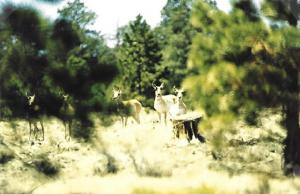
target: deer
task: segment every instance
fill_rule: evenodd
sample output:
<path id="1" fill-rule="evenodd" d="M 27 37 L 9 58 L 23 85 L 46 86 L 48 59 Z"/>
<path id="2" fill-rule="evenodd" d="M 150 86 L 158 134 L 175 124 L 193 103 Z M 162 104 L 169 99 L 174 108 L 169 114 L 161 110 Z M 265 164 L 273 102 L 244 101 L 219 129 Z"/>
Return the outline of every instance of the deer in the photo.
<path id="1" fill-rule="evenodd" d="M 126 127 L 128 119 L 131 116 L 139 125 L 140 123 L 140 114 L 142 109 L 142 105 L 138 100 L 134 99 L 126 100 L 124 101 L 122 98 L 122 92 L 120 88 L 116 87 L 113 88 L 113 93 L 112 98 L 116 103 L 117 107 L 117 111 L 119 115 L 121 118 L 122 126 L 125 127 Z"/>
<path id="2" fill-rule="evenodd" d="M 73 106 L 72 105 L 70 96 L 66 94 L 62 94 L 63 100 L 63 102 L 60 110 L 60 114 L 65 130 L 65 139 L 69 141 L 72 135 L 72 127 L 75 111 Z"/>
<path id="3" fill-rule="evenodd" d="M 160 83 L 162 84 L 160 86 L 156 86 L 153 81 L 152 85 L 155 91 L 154 109 L 158 114 L 160 124 L 161 122 L 162 124 L 161 118 L 163 114 L 165 126 L 167 123 L 167 114 L 170 114 L 170 110 L 173 105 L 175 104 L 176 100 L 176 96 L 171 94 L 169 95 L 162 95 L 162 91 L 164 87 L 164 83 Z"/>
<path id="4" fill-rule="evenodd" d="M 189 143 L 193 138 L 194 137 L 203 143 L 205 142 L 205 138 L 198 132 L 198 124 L 200 120 L 200 117 L 196 117 L 190 120 L 191 116 L 187 117 L 186 112 L 187 114 L 187 109 L 185 104 L 183 101 L 183 93 L 185 92 L 183 88 L 177 89 L 174 85 L 173 89 L 176 94 L 176 100 L 175 104 L 171 107 L 170 113 L 171 117 L 171 120 L 173 124 L 173 129 L 174 137 L 175 137 L 179 138 L 180 134 L 184 132 L 186 136 Z M 180 122 L 178 122 L 178 117 L 176 116 L 180 116 L 179 117 Z M 183 116 L 181 118 L 181 115 L 185 115 Z"/>
<path id="5" fill-rule="evenodd" d="M 171 117 L 178 116 L 184 114 L 188 113 L 187 112 L 187 109 L 185 103 L 183 101 L 183 96 L 184 90 L 180 88 L 181 89 L 177 89 L 174 85 L 173 89 L 176 94 L 176 99 L 175 104 L 171 107 L 170 112 Z"/>
<path id="6" fill-rule="evenodd" d="M 35 94 L 31 95 L 31 96 L 26 93 L 27 101 L 28 105 L 27 110 L 27 117 L 29 125 L 29 140 L 31 140 L 32 133 L 34 135 L 34 139 L 38 139 L 37 138 L 38 133 L 40 130 L 37 123 L 39 122 L 41 127 L 42 136 L 42 140 L 44 140 L 44 128 L 43 121 L 40 114 L 41 112 L 40 107 L 37 103 L 35 98 L 36 98 Z"/>

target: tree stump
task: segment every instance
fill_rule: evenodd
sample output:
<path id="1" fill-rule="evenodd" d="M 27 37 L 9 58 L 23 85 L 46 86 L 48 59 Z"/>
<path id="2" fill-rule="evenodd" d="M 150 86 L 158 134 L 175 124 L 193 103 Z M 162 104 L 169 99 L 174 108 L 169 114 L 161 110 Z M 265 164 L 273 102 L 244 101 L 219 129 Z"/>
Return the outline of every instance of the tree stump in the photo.
<path id="1" fill-rule="evenodd" d="M 205 138 L 200 134 L 199 133 L 198 128 L 198 124 L 200 121 L 202 117 L 199 113 L 194 112 L 190 112 L 185 114 L 173 117 L 171 119 L 173 127 L 173 132 L 175 137 L 178 138 L 183 134 L 187 139 L 189 143 L 193 138 L 193 137 L 197 139 L 202 143 L 206 142 L 205 141 Z"/>

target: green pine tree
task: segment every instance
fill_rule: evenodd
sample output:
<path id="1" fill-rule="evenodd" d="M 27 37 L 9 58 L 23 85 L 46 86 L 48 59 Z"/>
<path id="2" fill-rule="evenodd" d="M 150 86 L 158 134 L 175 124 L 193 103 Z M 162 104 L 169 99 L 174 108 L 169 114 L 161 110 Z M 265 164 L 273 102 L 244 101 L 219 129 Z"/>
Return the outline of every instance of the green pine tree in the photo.
<path id="1" fill-rule="evenodd" d="M 264 108 L 270 108 L 281 112 L 285 115 L 283 119 L 287 130 L 287 137 L 284 143 L 285 147 L 284 155 L 286 172 L 289 173 L 293 167 L 300 164 L 299 153 L 299 107 L 299 66 L 298 61 L 299 35 L 300 31 L 295 25 L 295 19 L 288 14 L 281 15 L 290 11 L 281 12 L 273 8 L 283 8 L 277 4 L 282 1 L 266 1 L 263 8 L 274 17 L 278 15 L 282 18 L 287 19 L 289 25 L 281 24 L 276 27 L 270 28 L 260 17 L 261 12 L 256 9 L 251 0 L 233 1 L 233 10 L 228 14 L 215 9 L 199 0 L 195 3 L 193 8 L 192 23 L 198 32 L 194 37 L 189 60 L 189 66 L 198 69 L 198 75 L 188 78 L 185 84 L 190 90 L 197 106 L 207 114 L 207 120 L 203 123 L 203 127 L 208 128 L 229 129 L 233 121 L 241 117 L 251 124 L 255 124 L 259 112 Z"/>
<path id="2" fill-rule="evenodd" d="M 119 63 L 122 73 L 121 83 L 123 83 L 122 86 L 127 92 L 133 94 L 129 97 L 136 96 L 141 96 L 143 102 L 148 105 L 152 105 L 151 99 L 153 98 L 153 93 L 152 82 L 158 80 L 161 76 L 161 72 L 162 72 L 160 63 L 161 61 L 161 50 L 157 39 L 154 33 L 144 19 L 140 15 L 126 27 L 120 35 L 121 41 L 120 45 L 118 49 L 118 57 Z"/>

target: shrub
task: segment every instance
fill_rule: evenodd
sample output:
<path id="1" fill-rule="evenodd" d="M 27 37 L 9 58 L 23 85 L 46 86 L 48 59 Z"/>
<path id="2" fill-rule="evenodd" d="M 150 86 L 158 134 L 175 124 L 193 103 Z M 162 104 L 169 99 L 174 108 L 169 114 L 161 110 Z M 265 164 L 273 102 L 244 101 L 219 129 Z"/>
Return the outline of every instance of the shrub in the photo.
<path id="1" fill-rule="evenodd" d="M 48 176 L 54 176 L 58 174 L 60 169 L 59 163 L 51 161 L 48 156 L 42 154 L 42 155 L 37 156 L 37 160 L 36 158 L 33 162 L 33 164 L 37 171 L 38 171 Z"/>
<path id="2" fill-rule="evenodd" d="M 2 146 L 0 146 L 0 164 L 4 164 L 8 162 L 14 158 L 14 156 L 13 152 L 7 149 Z"/>
<path id="3" fill-rule="evenodd" d="M 119 169 L 114 158 L 108 154 L 106 153 L 105 152 L 106 159 L 104 160 L 99 160 L 96 164 L 94 168 L 94 174 L 104 176 L 108 174 L 116 174 L 119 170 Z"/>
<path id="4" fill-rule="evenodd" d="M 130 155 L 131 159 L 132 159 L 133 165 L 138 175 L 140 176 L 157 177 L 155 178 L 164 177 L 170 177 L 172 174 L 171 170 L 167 169 L 162 169 L 158 162 L 154 162 L 148 163 L 150 162 L 145 159 L 140 160 L 142 161 L 135 160 L 137 159 L 132 155 Z"/>

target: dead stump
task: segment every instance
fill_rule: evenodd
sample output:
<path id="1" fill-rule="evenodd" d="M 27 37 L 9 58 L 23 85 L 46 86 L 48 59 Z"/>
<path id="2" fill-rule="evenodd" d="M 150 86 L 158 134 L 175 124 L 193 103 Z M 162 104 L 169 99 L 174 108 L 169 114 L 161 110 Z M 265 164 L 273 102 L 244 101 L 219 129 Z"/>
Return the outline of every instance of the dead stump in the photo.
<path id="1" fill-rule="evenodd" d="M 202 116 L 198 113 L 194 112 L 190 112 L 185 114 L 173 117 L 171 119 L 173 127 L 173 131 L 174 135 L 176 138 L 180 138 L 182 135 L 185 136 L 189 143 L 193 138 L 199 139 L 198 140 L 202 143 L 206 142 L 205 141 L 205 138 L 200 134 L 198 129 L 198 125 L 201 120 Z"/>

